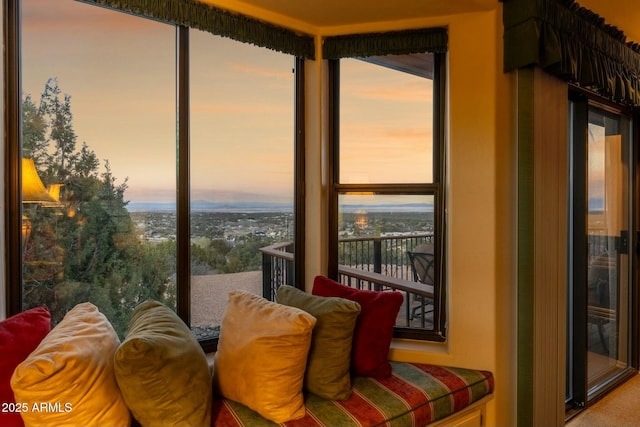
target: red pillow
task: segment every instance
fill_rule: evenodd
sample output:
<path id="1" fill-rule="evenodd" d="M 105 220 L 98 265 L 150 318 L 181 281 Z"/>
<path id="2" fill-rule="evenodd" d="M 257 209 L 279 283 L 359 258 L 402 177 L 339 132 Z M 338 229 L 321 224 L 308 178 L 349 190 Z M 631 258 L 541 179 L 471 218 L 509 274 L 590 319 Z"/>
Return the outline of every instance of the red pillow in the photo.
<path id="1" fill-rule="evenodd" d="M 51 329 L 51 318 L 48 309 L 44 306 L 30 309 L 8 318 L 0 323 L 0 380 L 0 402 L 3 406 L 0 416 L 0 427 L 10 427 L 25 426 L 18 410 L 11 404 L 16 402 L 10 384 L 11 378 L 15 369 L 39 344 Z"/>
<path id="2" fill-rule="evenodd" d="M 388 291 L 383 292 L 354 289 L 322 276 L 317 276 L 314 281 L 312 293 L 319 296 L 332 297 L 340 297 L 358 302 L 362 308 L 357 320 L 354 332 L 351 365 L 355 375 L 373 377 L 385 377 L 391 375 L 391 366 L 388 359 L 389 350 L 397 315 L 403 302 L 403 296 L 400 292 Z"/>

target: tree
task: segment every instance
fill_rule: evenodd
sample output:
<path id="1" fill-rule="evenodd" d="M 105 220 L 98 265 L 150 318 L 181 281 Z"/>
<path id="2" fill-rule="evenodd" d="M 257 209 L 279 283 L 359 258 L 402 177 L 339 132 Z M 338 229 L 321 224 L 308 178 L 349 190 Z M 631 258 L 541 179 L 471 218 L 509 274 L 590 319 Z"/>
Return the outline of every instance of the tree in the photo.
<path id="1" fill-rule="evenodd" d="M 40 110 L 33 101 L 30 95 L 27 95 L 22 104 L 23 110 L 22 149 L 25 156 L 33 158 L 36 165 L 41 165 L 46 159 L 44 158 L 49 143 L 46 136 L 47 129 L 47 125 L 43 116 Z"/>
<path id="2" fill-rule="evenodd" d="M 75 152 L 77 139 L 72 122 L 73 117 L 71 111 L 71 97 L 65 94 L 61 100 L 61 91 L 56 78 L 51 78 L 45 83 L 45 88 L 41 96 L 39 111 L 47 120 L 49 131 L 48 139 L 50 144 L 54 150 L 52 155 L 50 155 L 49 166 L 51 175 L 63 180 L 73 172 L 73 168 L 77 155 Z"/>
<path id="3" fill-rule="evenodd" d="M 23 284 L 24 304 L 30 307 L 43 304 L 49 307 L 55 325 L 76 303 L 87 301 L 94 303 L 110 320 L 119 335 L 123 338 L 131 314 L 136 305 L 148 299 L 155 299 L 175 308 L 175 242 L 160 246 L 147 245 L 137 237 L 135 227 L 126 207 L 125 192 L 127 188 L 127 178 L 121 184 L 113 174 L 107 159 L 101 172 L 99 159 L 86 143 L 77 151 L 70 95 L 62 95 L 56 78 L 47 81 L 38 106 L 28 94 L 23 101 L 23 149 L 25 154 L 34 158 L 40 176 L 45 184 L 60 183 L 63 187 L 61 198 L 67 208 L 48 208 L 24 207 L 32 223 L 32 234 L 24 253 Z"/>

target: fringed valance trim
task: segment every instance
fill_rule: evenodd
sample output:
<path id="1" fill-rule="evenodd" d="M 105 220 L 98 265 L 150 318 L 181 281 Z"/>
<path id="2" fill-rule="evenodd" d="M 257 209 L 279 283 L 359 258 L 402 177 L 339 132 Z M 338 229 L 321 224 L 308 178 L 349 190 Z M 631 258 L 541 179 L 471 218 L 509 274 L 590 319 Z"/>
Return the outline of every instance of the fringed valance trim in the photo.
<path id="1" fill-rule="evenodd" d="M 194 0 L 79 0 L 88 3 L 97 4 L 177 25 L 186 26 L 247 43 L 308 59 L 315 59 L 315 45 L 313 36 L 299 34 L 285 28 L 239 14 L 234 13 Z"/>
<path id="2" fill-rule="evenodd" d="M 636 106 L 640 105 L 640 47 L 634 43 L 627 43 L 625 34 L 614 26 L 607 24 L 603 18 L 572 0 L 505 0 L 503 13 L 504 33 L 504 68 L 506 72 L 519 68 L 534 65 L 540 66 L 547 71 L 564 79 L 595 90 L 605 96 L 624 103 Z"/>
<path id="3" fill-rule="evenodd" d="M 446 28 L 423 29 L 377 33 L 346 35 L 326 37 L 323 41 L 323 59 L 337 59 L 349 57 L 366 57 L 393 54 L 406 54 L 430 52 L 435 53 L 442 53 L 447 51 L 448 45 L 448 34 Z"/>

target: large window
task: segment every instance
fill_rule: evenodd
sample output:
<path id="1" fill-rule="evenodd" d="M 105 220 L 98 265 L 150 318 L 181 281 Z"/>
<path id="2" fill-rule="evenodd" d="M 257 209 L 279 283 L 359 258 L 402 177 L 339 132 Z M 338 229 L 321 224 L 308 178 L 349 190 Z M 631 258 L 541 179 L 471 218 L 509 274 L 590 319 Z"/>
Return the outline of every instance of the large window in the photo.
<path id="1" fill-rule="evenodd" d="M 402 292 L 405 298 L 396 322 L 396 336 L 437 340 L 445 339 L 445 284 L 442 263 L 444 238 L 443 215 L 443 142 L 442 129 L 443 111 L 441 102 L 443 54 L 422 53 L 409 55 L 388 55 L 365 59 L 347 58 L 332 62 L 333 106 L 334 110 L 333 159 L 334 172 L 332 233 L 337 247 L 330 262 L 330 274 L 346 285 L 382 291 L 395 289 Z"/>
<path id="2" fill-rule="evenodd" d="M 176 27 L 69 0 L 59 0 L 53 8 L 37 0 L 23 0 L 21 44 L 22 112 L 22 219 L 23 233 L 21 306 L 25 308 L 45 304 L 51 312 L 55 324 L 78 302 L 93 302 L 109 319 L 122 338 L 134 306 L 151 297 L 176 309 L 175 261 L 176 127 Z M 47 192 L 31 196 L 31 185 L 44 186 Z M 165 201 L 160 212 L 154 204 Z M 26 174 L 33 163 L 33 175 Z"/>
<path id="3" fill-rule="evenodd" d="M 54 8 L 40 0 L 23 0 L 9 27 L 19 38 L 9 62 L 21 56 L 11 89 L 16 95 L 7 107 L 16 124 L 9 158 L 20 175 L 8 172 L 9 182 L 22 187 L 16 198 L 20 209 L 10 215 L 9 222 L 22 230 L 7 234 L 7 247 L 20 268 L 12 269 L 9 293 L 10 313 L 44 303 L 52 312 L 54 324 L 78 302 L 89 301 L 98 306 L 123 338 L 132 309 L 143 300 L 157 299 L 175 310 L 190 325 L 199 339 L 215 343 L 229 291 L 240 288 L 263 294 L 263 252 L 275 247 L 292 258 L 297 224 L 294 214 L 295 147 L 296 77 L 300 66 L 293 56 L 201 32 L 70 0 L 58 0 Z M 291 267 L 288 280 L 295 285 Z"/>
<path id="4" fill-rule="evenodd" d="M 295 222 L 293 212 L 294 190 L 294 98 L 295 78 L 292 68 L 294 64 L 291 56 L 198 31 L 190 31 L 190 123 L 191 267 L 191 322 L 199 334 L 215 333 L 223 318 L 228 292 L 233 289 L 241 289 L 263 295 L 263 249 L 284 244 L 291 251 L 293 247 Z"/>

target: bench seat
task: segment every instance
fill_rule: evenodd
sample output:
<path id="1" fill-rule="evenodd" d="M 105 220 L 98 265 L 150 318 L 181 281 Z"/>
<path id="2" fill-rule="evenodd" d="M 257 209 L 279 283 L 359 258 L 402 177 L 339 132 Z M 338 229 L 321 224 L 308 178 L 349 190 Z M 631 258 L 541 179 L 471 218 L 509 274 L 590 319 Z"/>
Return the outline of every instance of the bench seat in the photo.
<path id="1" fill-rule="evenodd" d="M 375 426 L 404 427 L 421 427 L 445 418 L 466 408 L 491 394 L 494 388 L 494 380 L 491 372 L 478 370 L 401 362 L 392 362 L 392 376 L 381 379 L 358 377 L 353 378 L 353 395 L 345 401 L 330 401 L 308 393 L 305 398 L 306 414 L 304 418 L 287 422 L 280 425 L 288 427 L 371 427 Z M 277 426 L 241 404 L 214 395 L 212 417 L 212 427 L 270 427 Z"/>

